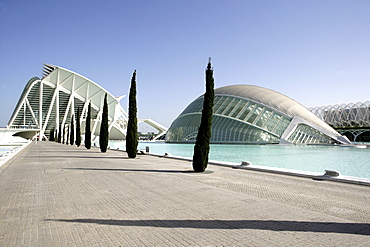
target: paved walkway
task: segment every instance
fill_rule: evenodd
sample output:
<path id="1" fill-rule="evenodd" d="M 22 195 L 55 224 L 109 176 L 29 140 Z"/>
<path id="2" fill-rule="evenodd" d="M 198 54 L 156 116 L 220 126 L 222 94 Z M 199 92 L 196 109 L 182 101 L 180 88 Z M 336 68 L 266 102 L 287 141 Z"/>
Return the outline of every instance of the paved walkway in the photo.
<path id="1" fill-rule="evenodd" d="M 191 162 L 142 155 L 135 159 L 128 159 L 126 153 L 110 150 L 106 153 L 100 153 L 99 149 L 94 148 L 90 150 L 49 142 L 33 143 L 22 151 L 19 155 L 0 167 L 0 246 L 370 246 L 370 187 L 272 174 L 215 166 L 209 166 L 206 172 L 202 174 L 190 172 Z"/>

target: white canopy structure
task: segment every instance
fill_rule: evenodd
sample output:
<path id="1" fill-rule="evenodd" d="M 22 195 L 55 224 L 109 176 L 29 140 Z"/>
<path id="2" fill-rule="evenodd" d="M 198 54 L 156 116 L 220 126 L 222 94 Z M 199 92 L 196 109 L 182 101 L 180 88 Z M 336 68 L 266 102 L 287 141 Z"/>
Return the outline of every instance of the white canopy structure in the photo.
<path id="1" fill-rule="evenodd" d="M 43 75 L 43 79 L 33 78 L 28 82 L 8 123 L 8 129 L 14 129 L 17 135 L 27 138 L 31 138 L 36 136 L 41 140 L 50 138 L 50 133 L 62 131 L 63 128 L 67 128 L 71 123 L 71 120 L 75 122 L 79 108 L 80 116 L 81 132 L 84 133 L 87 113 L 89 103 L 91 103 L 91 129 L 93 142 L 99 135 L 100 125 L 105 94 L 107 93 L 109 130 L 109 138 L 112 140 L 121 140 L 125 139 L 128 116 L 120 104 L 120 100 L 124 97 L 115 97 L 110 93 L 96 83 L 81 75 L 61 67 L 47 64 L 44 64 Z M 167 131 L 166 127 L 161 129 L 160 135 Z M 161 126 L 153 121 L 149 123 L 155 123 L 155 127 Z"/>
<path id="2" fill-rule="evenodd" d="M 370 101 L 365 102 L 361 102 L 344 104 L 340 104 L 315 107 L 308 109 L 321 119 L 333 127 L 337 128 L 370 127 Z"/>
<path id="3" fill-rule="evenodd" d="M 319 106 L 308 109 L 321 119 L 334 128 L 340 133 L 350 137 L 353 141 L 357 141 L 359 138 L 365 141 L 369 141 L 370 123 L 370 100 L 365 102 L 361 102 L 344 104 L 329 105 L 325 106 Z M 350 135 L 347 134 L 350 133 Z"/>

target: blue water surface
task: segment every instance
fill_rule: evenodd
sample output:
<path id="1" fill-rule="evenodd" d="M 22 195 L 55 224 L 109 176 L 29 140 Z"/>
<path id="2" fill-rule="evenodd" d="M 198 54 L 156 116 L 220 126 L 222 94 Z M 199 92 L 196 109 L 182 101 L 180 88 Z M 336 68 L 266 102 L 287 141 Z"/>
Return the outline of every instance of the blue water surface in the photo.
<path id="1" fill-rule="evenodd" d="M 341 175 L 368 178 L 370 178 L 370 148 L 360 148 L 333 146 L 313 145 L 229 145 L 213 144 L 211 148 L 209 159 L 219 161 L 234 162 L 239 164 L 243 161 L 248 161 L 255 165 L 274 167 L 306 171 L 324 173 L 327 169 L 340 171 Z M 139 142 L 139 148 L 144 150 L 148 145 L 151 153 L 161 154 L 168 153 L 175 156 L 192 157 L 194 144 L 173 144 L 158 142 Z M 109 147 L 116 148 L 125 149 L 125 142 L 111 141 Z"/>
<path id="2" fill-rule="evenodd" d="M 0 146 L 0 155 L 5 154 L 6 152 L 10 151 L 18 146 L 11 146 L 7 145 L 5 146 Z"/>

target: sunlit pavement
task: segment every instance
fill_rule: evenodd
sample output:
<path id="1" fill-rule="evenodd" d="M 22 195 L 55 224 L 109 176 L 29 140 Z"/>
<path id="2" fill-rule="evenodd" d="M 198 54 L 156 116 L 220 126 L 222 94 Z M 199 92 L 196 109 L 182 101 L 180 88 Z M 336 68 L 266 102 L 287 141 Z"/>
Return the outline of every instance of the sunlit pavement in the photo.
<path id="1" fill-rule="evenodd" d="M 48 142 L 38 142 L 30 145 L 0 168 L 0 246 L 350 246 L 370 246 L 370 187 L 258 172 L 215 166 L 210 165 L 205 173 L 192 173 L 191 162 L 143 155 L 139 155 L 136 159 L 129 159 L 125 152 L 111 150 L 102 154 L 98 148 L 89 149 Z"/>

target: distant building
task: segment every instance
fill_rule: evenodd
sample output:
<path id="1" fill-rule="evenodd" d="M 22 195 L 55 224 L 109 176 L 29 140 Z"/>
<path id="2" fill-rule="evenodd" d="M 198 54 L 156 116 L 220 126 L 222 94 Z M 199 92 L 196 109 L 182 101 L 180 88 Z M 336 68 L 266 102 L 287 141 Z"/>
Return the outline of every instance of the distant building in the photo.
<path id="1" fill-rule="evenodd" d="M 350 140 L 354 141 L 365 142 L 370 142 L 370 101 L 362 102 L 335 105 L 319 106 L 308 109 L 332 127 L 342 134 L 347 136 Z"/>
<path id="2" fill-rule="evenodd" d="M 257 86 L 245 85 L 233 85 L 215 89 L 214 111 L 213 116 L 211 143 L 248 144 L 271 144 L 275 143 L 288 144 L 346 144 L 351 142 L 346 137 L 341 135 L 335 130 L 299 103 L 288 97 L 275 91 Z M 173 122 L 166 135 L 166 142 L 173 143 L 190 143 L 195 142 L 201 119 L 201 113 L 203 106 L 203 96 L 200 96 L 188 105 L 185 109 Z"/>

